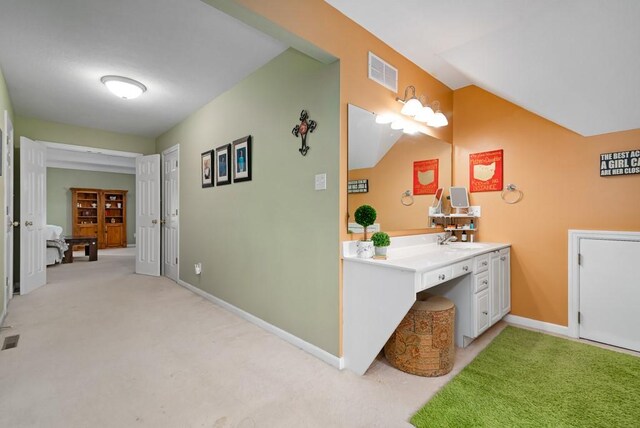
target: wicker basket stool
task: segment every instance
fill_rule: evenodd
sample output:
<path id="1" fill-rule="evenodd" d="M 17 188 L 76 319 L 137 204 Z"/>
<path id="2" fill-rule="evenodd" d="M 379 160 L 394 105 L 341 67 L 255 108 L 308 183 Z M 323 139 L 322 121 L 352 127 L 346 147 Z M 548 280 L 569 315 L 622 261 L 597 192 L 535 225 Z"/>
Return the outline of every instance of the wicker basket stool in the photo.
<path id="1" fill-rule="evenodd" d="M 405 372 L 422 376 L 441 376 L 450 372 L 453 368 L 455 356 L 454 333 L 455 307 L 452 301 L 440 296 L 427 295 L 423 300 L 416 301 L 388 341 L 384 347 L 385 356 L 391 365 Z"/>

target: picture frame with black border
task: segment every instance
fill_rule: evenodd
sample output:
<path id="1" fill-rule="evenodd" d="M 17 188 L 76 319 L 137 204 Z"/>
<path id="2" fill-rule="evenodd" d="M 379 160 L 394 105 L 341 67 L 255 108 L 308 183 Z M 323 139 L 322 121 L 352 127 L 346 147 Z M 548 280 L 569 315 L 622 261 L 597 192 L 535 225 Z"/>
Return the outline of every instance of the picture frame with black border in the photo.
<path id="1" fill-rule="evenodd" d="M 251 169 L 252 161 L 251 144 L 252 138 L 250 135 L 234 141 L 232 144 L 233 150 L 232 154 L 233 160 L 233 181 L 234 183 L 252 180 Z"/>
<path id="2" fill-rule="evenodd" d="M 215 160 L 216 185 L 219 186 L 224 185 L 231 184 L 231 173 L 230 169 L 231 153 L 231 144 L 227 144 L 216 148 L 215 153 Z"/>
<path id="3" fill-rule="evenodd" d="M 213 155 L 214 155 L 214 150 L 209 150 L 201 153 L 201 176 L 202 188 L 214 187 L 214 171 L 215 171 Z"/>

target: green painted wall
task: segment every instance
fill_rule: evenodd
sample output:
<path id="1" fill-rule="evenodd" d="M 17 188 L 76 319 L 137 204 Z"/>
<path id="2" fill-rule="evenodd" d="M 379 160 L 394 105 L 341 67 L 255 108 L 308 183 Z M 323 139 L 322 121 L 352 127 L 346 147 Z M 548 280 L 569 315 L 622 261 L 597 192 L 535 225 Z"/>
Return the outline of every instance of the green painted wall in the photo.
<path id="1" fill-rule="evenodd" d="M 180 275 L 181 279 L 335 355 L 339 352 L 339 127 L 339 63 L 324 65 L 290 48 L 230 90 L 195 112 L 157 140 L 158 152 L 180 143 Z M 249 134 L 253 136 L 253 181 L 202 189 L 200 179 L 200 154 Z M 293 136 L 291 130 L 298 121 L 301 109 L 307 109 L 319 127 L 307 138 L 311 149 L 305 158 L 299 153 L 300 139 Z M 314 175 L 327 172 L 327 191 L 314 191 Z M 193 265 L 202 261 L 203 273 L 195 276 Z"/>
<path id="2" fill-rule="evenodd" d="M 14 124 L 16 137 L 16 147 L 19 147 L 19 136 L 25 136 L 33 140 L 39 140 L 43 141 L 92 147 L 146 154 L 155 154 L 155 139 L 129 135 L 82 127 L 17 116 Z"/>
<path id="3" fill-rule="evenodd" d="M 127 197 L 127 243 L 135 244 L 134 234 L 135 230 L 135 176 L 130 174 L 113 173 L 92 171 L 73 170 L 58 168 L 47 168 L 47 223 L 62 226 L 66 235 L 72 235 L 72 196 L 69 189 L 73 187 L 81 187 L 107 189 L 128 190 Z"/>
<path id="4" fill-rule="evenodd" d="M 4 143 L 6 136 L 6 131 L 4 121 L 4 111 L 7 110 L 13 123 L 13 111 L 6 83 L 1 68 L 0 70 L 0 128 L 2 132 L 1 156 L 4 167 L 4 161 L 6 158 L 6 147 Z M 2 282 L 4 284 L 5 270 L 5 251 L 4 247 L 5 229 L 3 226 L 0 230 L 0 267 Z M 5 168 L 2 168 L 2 175 L 0 178 L 0 201 L 4 201 L 5 194 L 4 189 L 4 180 Z M 0 287 L 0 318 L 3 314 L 4 304 L 4 287 Z"/>

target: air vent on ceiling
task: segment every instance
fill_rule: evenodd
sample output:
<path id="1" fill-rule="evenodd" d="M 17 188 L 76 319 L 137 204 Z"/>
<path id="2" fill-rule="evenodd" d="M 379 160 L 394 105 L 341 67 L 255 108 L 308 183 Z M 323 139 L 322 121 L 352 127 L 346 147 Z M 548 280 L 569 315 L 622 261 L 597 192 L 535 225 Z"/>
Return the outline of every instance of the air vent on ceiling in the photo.
<path id="1" fill-rule="evenodd" d="M 368 77 L 385 87 L 397 93 L 397 88 L 398 70 L 371 52 L 369 52 L 368 59 Z"/>

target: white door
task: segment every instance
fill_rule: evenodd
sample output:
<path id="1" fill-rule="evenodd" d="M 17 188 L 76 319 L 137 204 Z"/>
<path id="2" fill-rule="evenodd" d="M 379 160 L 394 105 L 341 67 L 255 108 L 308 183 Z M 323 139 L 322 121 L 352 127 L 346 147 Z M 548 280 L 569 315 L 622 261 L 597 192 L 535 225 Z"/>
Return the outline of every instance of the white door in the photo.
<path id="1" fill-rule="evenodd" d="M 139 156 L 136 160 L 136 273 L 156 276 L 160 276 L 160 158 L 159 154 L 147 156 Z"/>
<path id="2" fill-rule="evenodd" d="M 21 185 L 20 202 L 20 249 L 20 294 L 26 294 L 46 284 L 46 242 L 44 233 L 46 222 L 46 147 L 41 143 L 35 142 L 25 137 L 20 137 L 20 181 Z"/>
<path id="3" fill-rule="evenodd" d="M 638 265 L 640 258 L 640 241 L 580 239 L 579 298 L 580 316 L 579 333 L 580 337 L 591 340 L 633 350 L 640 351 L 640 313 L 638 306 L 640 299 L 640 280 Z"/>
<path id="4" fill-rule="evenodd" d="M 5 311 L 9 300 L 13 295 L 13 256 L 14 234 L 13 216 L 14 212 L 14 192 L 13 183 L 14 179 L 13 162 L 14 149 L 13 140 L 14 136 L 13 131 L 13 126 L 9 117 L 8 111 L 4 110 L 5 138 L 3 144 L 5 148 L 3 155 L 4 163 L 2 172 L 4 176 L 5 189 L 5 209 L 4 213 L 5 235 L 5 283 L 4 293 Z"/>
<path id="5" fill-rule="evenodd" d="M 162 158 L 163 164 L 162 168 L 163 174 L 162 201 L 162 238 L 163 274 L 174 281 L 178 282 L 179 231 L 179 147 L 177 146 L 164 152 Z"/>

